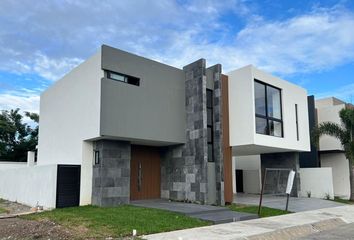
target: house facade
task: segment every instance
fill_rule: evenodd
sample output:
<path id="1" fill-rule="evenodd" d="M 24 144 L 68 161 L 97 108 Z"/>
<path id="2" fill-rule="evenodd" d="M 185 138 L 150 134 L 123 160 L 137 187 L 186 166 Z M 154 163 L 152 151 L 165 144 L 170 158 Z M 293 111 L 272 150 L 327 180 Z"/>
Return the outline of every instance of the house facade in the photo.
<path id="1" fill-rule="evenodd" d="M 261 71 L 250 65 L 223 75 L 221 64 L 207 67 L 204 59 L 193 62 L 180 69 L 104 45 L 99 51 L 55 83 L 41 95 L 38 159 L 35 169 L 51 165 L 57 169 L 56 182 L 52 184 L 56 190 L 55 203 L 46 204 L 50 207 L 56 207 L 91 204 L 102 206 L 112 206 L 138 200 L 159 198 L 207 204 L 224 205 L 233 201 L 234 171 L 232 157 L 260 155 L 262 160 L 261 168 L 272 167 L 284 167 L 297 170 L 299 152 L 310 150 L 310 146 L 306 90 L 288 82 Z M 54 202 L 54 196 L 46 202 Z"/>

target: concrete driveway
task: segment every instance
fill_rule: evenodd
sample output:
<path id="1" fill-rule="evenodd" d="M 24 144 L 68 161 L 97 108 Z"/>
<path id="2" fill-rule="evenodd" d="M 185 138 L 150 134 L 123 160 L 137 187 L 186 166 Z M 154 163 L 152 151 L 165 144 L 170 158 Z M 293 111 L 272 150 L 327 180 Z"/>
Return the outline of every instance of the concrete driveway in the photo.
<path id="1" fill-rule="evenodd" d="M 344 204 L 332 201 L 322 199 L 312 198 L 299 198 L 291 197 L 289 201 L 289 211 L 294 212 L 300 212 L 320 209 L 333 207 L 344 206 Z M 264 195 L 262 203 L 262 206 L 278 209 L 285 210 L 286 202 L 286 196 L 278 196 L 280 197 L 274 196 Z M 234 195 L 234 203 L 244 204 L 249 205 L 259 205 L 259 201 L 260 195 L 247 194 L 243 194 L 237 193 L 239 194 Z"/>
<path id="2" fill-rule="evenodd" d="M 258 218 L 256 214 L 247 213 L 231 211 L 231 210 L 225 207 L 214 206 L 189 203 L 175 202 L 162 199 L 155 199 L 151 200 L 143 200 L 131 201 L 131 205 L 143 207 L 148 208 L 152 208 L 166 210 L 181 213 L 188 216 L 195 218 L 212 222 L 213 224 L 217 224 L 230 222 L 241 221 Z"/>

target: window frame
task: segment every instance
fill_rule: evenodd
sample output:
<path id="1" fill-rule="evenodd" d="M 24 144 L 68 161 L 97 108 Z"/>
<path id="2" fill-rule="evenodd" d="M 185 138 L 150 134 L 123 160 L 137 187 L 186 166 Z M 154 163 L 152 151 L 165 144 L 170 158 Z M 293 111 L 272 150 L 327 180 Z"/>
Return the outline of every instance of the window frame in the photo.
<path id="1" fill-rule="evenodd" d="M 109 70 L 104 70 L 106 78 L 117 82 L 120 82 L 135 86 L 140 86 L 141 80 L 140 78 L 132 76 Z M 111 74 L 119 75 L 123 77 L 124 79 L 124 81 L 119 80 L 111 77 Z M 129 82 L 129 80 L 133 80 L 136 81 L 137 84 L 135 84 L 131 82 Z"/>
<path id="2" fill-rule="evenodd" d="M 265 135 L 282 138 L 284 137 L 284 132 L 283 113 L 282 94 L 282 89 L 273 85 L 263 82 L 257 79 L 254 79 L 254 83 L 256 83 L 260 84 L 264 86 L 264 91 L 265 111 L 265 115 L 259 114 L 256 113 L 256 109 L 255 104 L 256 104 L 255 100 L 256 98 L 255 94 L 254 96 L 255 118 L 261 118 L 266 120 L 266 134 L 257 132 L 257 129 L 255 129 L 257 135 L 258 134 Z M 268 99 L 267 88 L 270 87 L 279 90 L 280 104 L 280 119 L 272 117 L 269 116 L 268 111 Z M 281 136 L 277 136 L 273 135 L 270 134 L 270 121 L 272 121 L 277 122 L 281 124 Z M 255 92 L 255 84 L 254 86 L 254 94 Z M 256 120 L 255 123 L 256 125 Z"/>

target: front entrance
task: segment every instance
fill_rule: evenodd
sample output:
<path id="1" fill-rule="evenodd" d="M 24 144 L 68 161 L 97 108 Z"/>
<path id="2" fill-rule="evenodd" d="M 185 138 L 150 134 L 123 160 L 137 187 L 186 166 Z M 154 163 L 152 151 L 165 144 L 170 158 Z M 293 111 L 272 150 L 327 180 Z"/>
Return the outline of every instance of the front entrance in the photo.
<path id="1" fill-rule="evenodd" d="M 155 147 L 151 147 L 143 146 L 131 145 L 131 165 L 130 188 L 130 200 L 155 199 L 160 198 L 160 188 L 161 176 L 160 178 L 161 170 L 159 149 Z"/>

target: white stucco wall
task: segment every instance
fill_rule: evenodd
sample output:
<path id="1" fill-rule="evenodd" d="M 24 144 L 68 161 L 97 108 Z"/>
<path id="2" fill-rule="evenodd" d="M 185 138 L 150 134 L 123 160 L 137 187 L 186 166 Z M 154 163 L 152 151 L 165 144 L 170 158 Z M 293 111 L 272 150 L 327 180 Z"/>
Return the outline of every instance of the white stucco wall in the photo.
<path id="1" fill-rule="evenodd" d="M 104 72 L 101 68 L 101 49 L 97 53 L 81 64 L 70 72 L 48 89 L 41 94 L 40 109 L 40 113 L 38 155 L 37 165 L 58 164 L 68 164 L 81 165 L 80 205 L 91 204 L 92 180 L 92 166 L 93 152 L 92 143 L 84 140 L 96 138 L 100 136 L 100 120 L 101 80 L 104 76 Z"/>
<path id="2" fill-rule="evenodd" d="M 341 124 L 341 121 L 339 115 L 339 111 L 344 108 L 345 108 L 345 104 L 331 105 L 326 105 L 321 101 L 316 101 L 317 115 L 319 124 L 325 122 L 331 122 L 339 124 Z M 342 147 L 340 141 L 334 137 L 326 135 L 324 135 L 320 137 L 319 147 L 320 145 L 320 151 L 337 150 L 342 150 Z"/>
<path id="3" fill-rule="evenodd" d="M 303 197 L 307 197 L 307 192 L 311 191 L 311 197 L 318 198 L 325 198 L 326 194 L 330 194 L 329 195 L 332 200 L 334 197 L 332 170 L 331 168 L 301 168 L 299 172 L 300 176 L 300 183 L 301 189 L 299 194 Z"/>
<path id="4" fill-rule="evenodd" d="M 345 199 L 349 199 L 350 197 L 350 188 L 349 167 L 349 163 L 347 159 L 345 157 L 344 153 L 333 153 L 329 154 L 321 154 L 321 166 L 323 167 L 327 167 L 332 168 L 333 180 L 334 191 L 334 195 Z"/>
<path id="5" fill-rule="evenodd" d="M 261 191 L 261 171 L 259 170 L 243 170 L 243 187 L 244 193 L 255 194 L 259 194 Z"/>
<path id="6" fill-rule="evenodd" d="M 310 151 L 309 125 L 308 118 L 307 95 L 307 91 L 303 88 L 259 70 L 252 66 L 245 67 L 228 73 L 229 79 L 229 97 L 230 145 L 233 146 L 233 154 L 238 156 L 243 155 L 251 155 L 263 153 L 293 151 Z M 255 125 L 254 86 L 254 79 L 270 84 L 281 89 L 282 99 L 282 113 L 284 138 L 258 134 L 256 134 Z M 297 140 L 295 114 L 295 104 L 298 105 L 299 140 Z"/>
<path id="7" fill-rule="evenodd" d="M 100 82 L 103 75 L 101 68 L 101 51 L 98 51 L 96 54 L 78 66 L 48 89 L 42 93 L 40 103 L 39 141 L 38 148 L 38 165 L 51 164 L 82 164 L 82 158 L 83 140 L 99 137 L 100 101 Z"/>
<path id="8" fill-rule="evenodd" d="M 0 170 L 8 169 L 12 169 L 21 167 L 25 167 L 27 166 L 27 162 L 7 162 L 3 161 L 5 162 L 0 162 Z"/>
<path id="9" fill-rule="evenodd" d="M 232 164 L 233 184 L 233 192 L 235 193 L 237 192 L 236 185 L 236 174 L 234 170 L 239 169 L 243 170 L 243 189 L 245 193 L 260 193 L 261 185 L 261 166 L 260 155 L 250 155 L 248 156 L 242 156 L 234 157 L 232 158 L 233 166 Z"/>
<path id="10" fill-rule="evenodd" d="M 46 208 L 54 208 L 56 203 L 56 189 L 57 167 L 56 165 L 47 165 L 45 166 L 21 167 L 10 169 L 6 169 L 0 170 L 0 198 L 6 199 L 11 201 L 15 201 L 27 205 L 32 206 L 36 206 L 37 204 Z"/>

